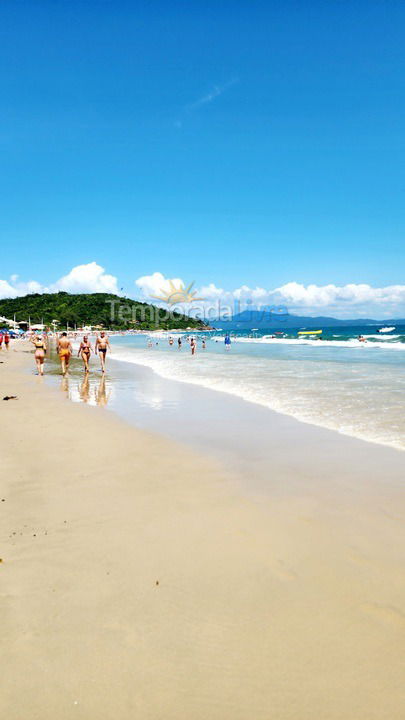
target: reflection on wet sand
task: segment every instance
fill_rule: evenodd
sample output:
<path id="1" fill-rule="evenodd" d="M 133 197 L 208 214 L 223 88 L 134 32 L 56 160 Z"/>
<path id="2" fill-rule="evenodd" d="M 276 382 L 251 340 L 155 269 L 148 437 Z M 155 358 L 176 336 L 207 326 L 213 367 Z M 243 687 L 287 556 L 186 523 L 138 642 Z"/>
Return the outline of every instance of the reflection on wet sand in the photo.
<path id="1" fill-rule="evenodd" d="M 85 373 L 83 380 L 81 384 L 80 389 L 79 391 L 82 402 L 87 403 L 89 400 L 90 386 L 88 373 Z"/>
<path id="2" fill-rule="evenodd" d="M 109 396 L 109 392 L 107 396 L 106 388 L 106 384 L 105 375 L 102 375 L 97 389 L 96 390 L 96 399 L 97 405 L 102 406 L 106 406 L 108 402 Z"/>
<path id="3" fill-rule="evenodd" d="M 61 383 L 60 388 L 62 392 L 68 393 L 69 389 L 69 379 L 67 375 L 61 377 Z"/>
<path id="4" fill-rule="evenodd" d="M 107 406 L 111 393 L 111 388 L 104 375 L 98 380 L 90 380 L 90 376 L 86 373 L 81 379 L 66 376 L 62 378 L 60 387 L 62 391 L 66 393 L 69 399 L 82 402 L 90 405 Z"/>

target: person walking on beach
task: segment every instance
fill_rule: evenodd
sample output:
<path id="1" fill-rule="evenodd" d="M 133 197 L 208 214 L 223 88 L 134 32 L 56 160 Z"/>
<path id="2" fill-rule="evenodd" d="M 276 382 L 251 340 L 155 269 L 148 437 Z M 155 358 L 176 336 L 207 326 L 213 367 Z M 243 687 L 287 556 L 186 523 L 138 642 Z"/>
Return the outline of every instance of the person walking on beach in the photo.
<path id="1" fill-rule="evenodd" d="M 65 375 L 68 370 L 69 366 L 70 359 L 72 352 L 72 346 L 70 341 L 67 336 L 67 332 L 63 331 L 61 336 L 57 340 L 57 350 L 61 363 L 62 374 Z"/>
<path id="2" fill-rule="evenodd" d="M 191 352 L 192 356 L 195 355 L 196 349 L 196 342 L 193 336 L 190 341 Z"/>
<path id="3" fill-rule="evenodd" d="M 228 352 L 230 349 L 231 345 L 231 341 L 229 333 L 226 333 L 224 342 L 225 344 L 225 348 Z"/>
<path id="4" fill-rule="evenodd" d="M 178 349 L 181 350 L 182 345 L 182 341 L 180 336 L 178 339 Z"/>
<path id="5" fill-rule="evenodd" d="M 85 335 L 82 340 L 79 347 L 78 353 L 78 357 L 81 355 L 84 365 L 85 373 L 89 373 L 89 361 L 92 350 L 92 348 L 87 336 Z"/>
<path id="6" fill-rule="evenodd" d="M 95 349 L 95 354 L 99 353 L 102 374 L 105 372 L 105 361 L 107 349 L 111 350 L 110 344 L 108 338 L 105 333 L 105 331 L 101 331 L 100 336 L 96 338 Z"/>
<path id="7" fill-rule="evenodd" d="M 37 373 L 42 376 L 44 373 L 44 365 L 45 355 L 47 348 L 45 340 L 42 335 L 37 336 L 35 334 L 31 336 L 30 340 L 34 345 L 35 349 L 34 356 L 37 368 Z"/>
<path id="8" fill-rule="evenodd" d="M 8 332 L 6 331 L 4 337 L 4 341 L 5 347 L 8 351 L 9 348 L 10 336 Z"/>
<path id="9" fill-rule="evenodd" d="M 0 351 L 2 348 L 3 338 L 3 334 L 0 330 Z"/>

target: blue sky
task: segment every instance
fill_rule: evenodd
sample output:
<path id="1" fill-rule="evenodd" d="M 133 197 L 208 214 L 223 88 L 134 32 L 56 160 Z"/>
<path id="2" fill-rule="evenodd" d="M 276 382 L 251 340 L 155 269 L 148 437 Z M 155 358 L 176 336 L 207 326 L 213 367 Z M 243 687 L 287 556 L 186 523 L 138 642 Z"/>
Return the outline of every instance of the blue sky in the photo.
<path id="1" fill-rule="evenodd" d="M 3 0 L 0 6 L 0 224 L 3 294 L 33 280 L 41 287 L 53 287 L 76 266 L 98 263 L 129 296 L 140 291 L 136 279 L 156 274 L 232 291 L 244 285 L 272 290 L 289 284 L 325 286 L 367 285 L 378 289 L 403 285 L 405 260 L 405 91 L 405 4 L 394 2 L 287 2 L 208 2 L 129 2 L 104 0 L 41 2 Z M 381 309 L 381 317 L 405 303 L 405 293 Z"/>

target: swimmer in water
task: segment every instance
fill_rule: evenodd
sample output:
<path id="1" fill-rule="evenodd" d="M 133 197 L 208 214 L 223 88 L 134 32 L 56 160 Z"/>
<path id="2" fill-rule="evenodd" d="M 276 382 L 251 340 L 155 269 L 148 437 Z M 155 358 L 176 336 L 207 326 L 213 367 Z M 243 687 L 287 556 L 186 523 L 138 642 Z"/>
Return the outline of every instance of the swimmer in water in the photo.
<path id="1" fill-rule="evenodd" d="M 196 342 L 193 336 L 190 341 L 191 354 L 194 355 L 195 355 L 196 349 Z"/>
<path id="2" fill-rule="evenodd" d="M 181 350 L 182 345 L 182 341 L 180 336 L 178 339 L 178 349 Z"/>

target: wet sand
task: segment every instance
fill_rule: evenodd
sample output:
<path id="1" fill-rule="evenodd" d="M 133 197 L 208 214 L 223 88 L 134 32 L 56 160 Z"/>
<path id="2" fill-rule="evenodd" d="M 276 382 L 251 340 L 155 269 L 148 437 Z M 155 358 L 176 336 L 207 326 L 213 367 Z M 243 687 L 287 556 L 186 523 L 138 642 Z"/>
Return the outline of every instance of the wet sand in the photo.
<path id="1" fill-rule="evenodd" d="M 239 468 L 179 441 L 132 427 L 104 409 L 71 403 L 47 381 L 25 372 L 34 363 L 31 355 L 12 351 L 0 355 L 0 395 L 18 395 L 18 400 L 0 401 L 2 471 L 0 506 L 1 517 L 2 681 L 0 708 L 5 718 L 110 719 L 114 718 L 225 720 L 314 720 L 399 720 L 405 713 L 403 686 L 405 641 L 404 582 L 404 455 L 273 415 L 268 439 L 272 453 L 265 477 L 266 455 Z M 240 420 L 235 420 L 233 440 L 241 444 L 244 434 Z"/>

